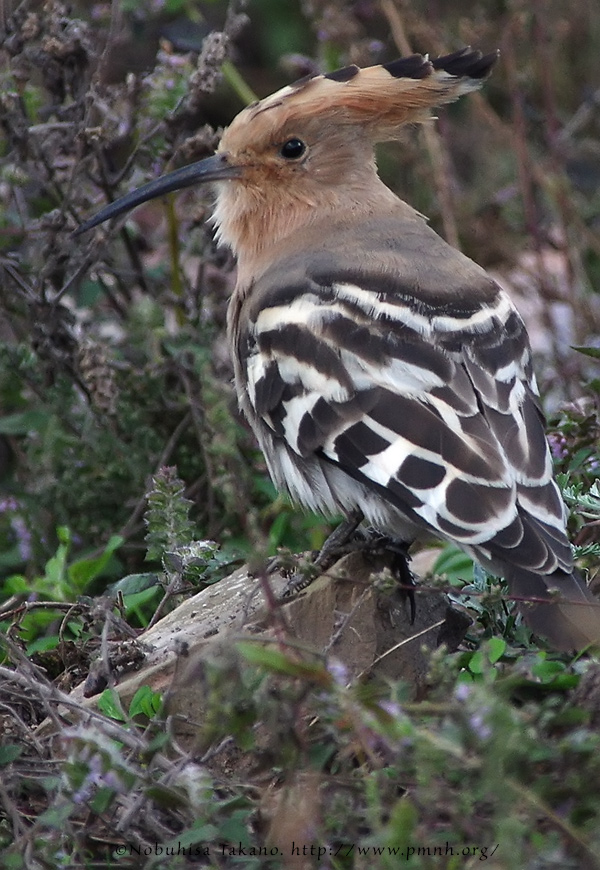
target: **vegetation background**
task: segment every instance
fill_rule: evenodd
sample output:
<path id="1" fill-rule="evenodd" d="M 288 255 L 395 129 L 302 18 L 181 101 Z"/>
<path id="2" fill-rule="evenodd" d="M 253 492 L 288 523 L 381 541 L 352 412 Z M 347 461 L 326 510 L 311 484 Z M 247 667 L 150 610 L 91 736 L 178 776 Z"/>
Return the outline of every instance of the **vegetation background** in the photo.
<path id="1" fill-rule="evenodd" d="M 600 562 L 600 426 L 598 422 L 600 335 L 600 8 L 596 1 L 500 0 L 444 3 L 439 0 L 252 0 L 248 3 L 140 0 L 73 3 L 0 1 L 0 617 L 6 648 L 1 697 L 3 723 L 0 839 L 8 866 L 84 866 L 95 859 L 116 867 L 115 843 L 183 842 L 278 843 L 264 797 L 264 770 L 236 784 L 204 764 L 192 796 L 188 758 L 165 771 L 166 746 L 152 743 L 162 720 L 156 699 L 144 697 L 133 711 L 104 707 L 105 718 L 70 735 L 66 762 L 52 762 L 52 748 L 30 731 L 49 711 L 53 690 L 66 690 L 85 675 L 103 627 L 119 616 L 135 629 L 148 625 L 168 585 L 172 592 L 217 581 L 238 560 L 318 547 L 332 527 L 319 518 L 300 514 L 275 495 L 249 430 L 237 413 L 224 334 L 226 304 L 235 276 L 230 254 L 214 247 L 209 226 L 210 199 L 196 190 L 144 206 L 125 222 L 73 240 L 72 230 L 107 202 L 162 172 L 212 153 L 222 128 L 246 103 L 308 73 L 380 62 L 414 51 L 444 54 L 466 45 L 500 52 L 500 61 L 482 91 L 440 112 L 437 124 L 407 130 L 403 142 L 379 149 L 380 172 L 390 186 L 428 217 L 439 232 L 485 267 L 508 289 L 527 321 L 576 552 L 593 585 Z M 497 587 L 449 547 L 434 555 L 433 570 L 470 609 L 477 623 L 461 653 L 432 662 L 431 694 L 416 704 L 401 686 L 347 687 L 326 662 L 312 662 L 310 674 L 294 661 L 242 653 L 227 665 L 227 698 L 214 696 L 223 719 L 209 746 L 228 740 L 257 757 L 256 729 L 270 730 L 269 762 L 295 802 L 312 806 L 301 839 L 331 847 L 318 866 L 364 867 L 348 845 L 432 846 L 450 841 L 457 849 L 499 843 L 496 867 L 591 867 L 599 858 L 598 680 L 595 659 L 555 657 L 524 631 Z M 464 852 L 456 856 L 407 854 L 407 867 L 470 867 L 483 856 Z M 205 866 L 230 866 L 231 858 L 214 851 Z M 397 866 L 398 857 L 370 856 L 376 867 Z M 240 866 L 265 866 L 265 858 L 237 856 Z M 307 735 L 305 725 L 318 710 L 322 727 Z M 277 829 L 296 830 L 281 809 Z M 286 736 L 273 726 L 277 720 L 290 722 Z"/>

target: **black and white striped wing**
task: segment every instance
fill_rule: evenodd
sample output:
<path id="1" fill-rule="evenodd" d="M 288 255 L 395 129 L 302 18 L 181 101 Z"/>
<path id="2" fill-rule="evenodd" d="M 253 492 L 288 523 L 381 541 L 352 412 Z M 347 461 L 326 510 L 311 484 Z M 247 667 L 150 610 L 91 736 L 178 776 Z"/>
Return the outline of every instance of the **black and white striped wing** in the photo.
<path id="1" fill-rule="evenodd" d="M 346 282 L 312 287 L 308 293 L 290 289 L 270 294 L 249 325 L 242 366 L 245 370 L 247 403 L 273 474 L 300 501 L 309 502 L 299 470 L 317 461 L 322 466 L 333 466 L 381 500 L 391 506 L 415 527 L 428 529 L 491 560 L 547 575 L 559 568 L 571 572 L 571 552 L 564 530 L 563 504 L 552 476 L 551 463 L 530 366 L 530 352 L 524 325 L 506 295 L 499 290 L 491 302 L 429 309 L 410 295 L 380 293 Z M 339 509 L 349 507 L 348 486 L 332 495 Z M 316 492 L 311 506 L 330 508 L 331 498 Z M 357 494 L 355 506 L 365 509 Z"/>

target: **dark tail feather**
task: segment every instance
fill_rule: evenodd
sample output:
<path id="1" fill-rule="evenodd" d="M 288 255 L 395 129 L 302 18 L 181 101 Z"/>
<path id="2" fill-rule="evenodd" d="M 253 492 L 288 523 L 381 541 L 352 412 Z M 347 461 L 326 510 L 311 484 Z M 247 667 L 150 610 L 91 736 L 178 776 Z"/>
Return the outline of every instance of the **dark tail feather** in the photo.
<path id="1" fill-rule="evenodd" d="M 576 571 L 570 574 L 557 570 L 553 575 L 542 575 L 514 568 L 504 572 L 512 594 L 517 597 L 519 608 L 527 624 L 534 632 L 543 636 L 560 651 L 579 650 L 589 645 L 600 645 L 600 600 L 589 591 L 583 579 Z M 539 603 L 541 599 L 548 600 L 550 603 Z"/>

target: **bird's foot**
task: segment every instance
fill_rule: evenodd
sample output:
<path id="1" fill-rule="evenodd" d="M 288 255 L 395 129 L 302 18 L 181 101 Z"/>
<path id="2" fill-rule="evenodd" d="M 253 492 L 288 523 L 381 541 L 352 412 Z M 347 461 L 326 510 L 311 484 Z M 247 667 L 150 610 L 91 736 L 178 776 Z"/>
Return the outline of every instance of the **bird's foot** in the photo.
<path id="1" fill-rule="evenodd" d="M 327 539 L 315 558 L 291 575 L 282 593 L 282 597 L 288 598 L 308 587 L 316 578 L 326 571 L 343 556 L 358 551 L 369 557 L 385 557 L 389 568 L 402 594 L 407 596 L 409 600 L 411 623 L 415 620 L 416 607 L 414 591 L 415 581 L 408 565 L 410 558 L 408 551 L 409 544 L 371 528 L 358 529 L 365 516 L 359 510 L 351 513 L 334 531 Z"/>
<path id="2" fill-rule="evenodd" d="M 360 510 L 356 510 L 349 514 L 331 534 L 326 540 L 314 559 L 300 570 L 291 575 L 281 595 L 285 598 L 290 597 L 309 586 L 318 576 L 328 569 L 344 555 L 357 549 L 357 545 L 354 539 L 362 534 L 357 530 L 364 517 Z"/>

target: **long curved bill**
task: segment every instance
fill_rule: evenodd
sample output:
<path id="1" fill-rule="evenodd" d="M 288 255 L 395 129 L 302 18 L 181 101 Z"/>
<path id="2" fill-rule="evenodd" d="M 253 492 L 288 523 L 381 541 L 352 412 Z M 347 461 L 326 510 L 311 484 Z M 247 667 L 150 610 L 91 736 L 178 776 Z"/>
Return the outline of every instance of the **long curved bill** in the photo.
<path id="1" fill-rule="evenodd" d="M 227 154 L 215 154 L 215 155 L 171 172 L 152 181 L 118 199 L 101 210 L 93 217 L 79 226 L 73 235 L 79 235 L 108 220 L 134 208 L 145 202 L 168 193 L 198 184 L 226 180 L 239 177 L 240 171 L 238 167 L 232 166 L 227 162 Z"/>

